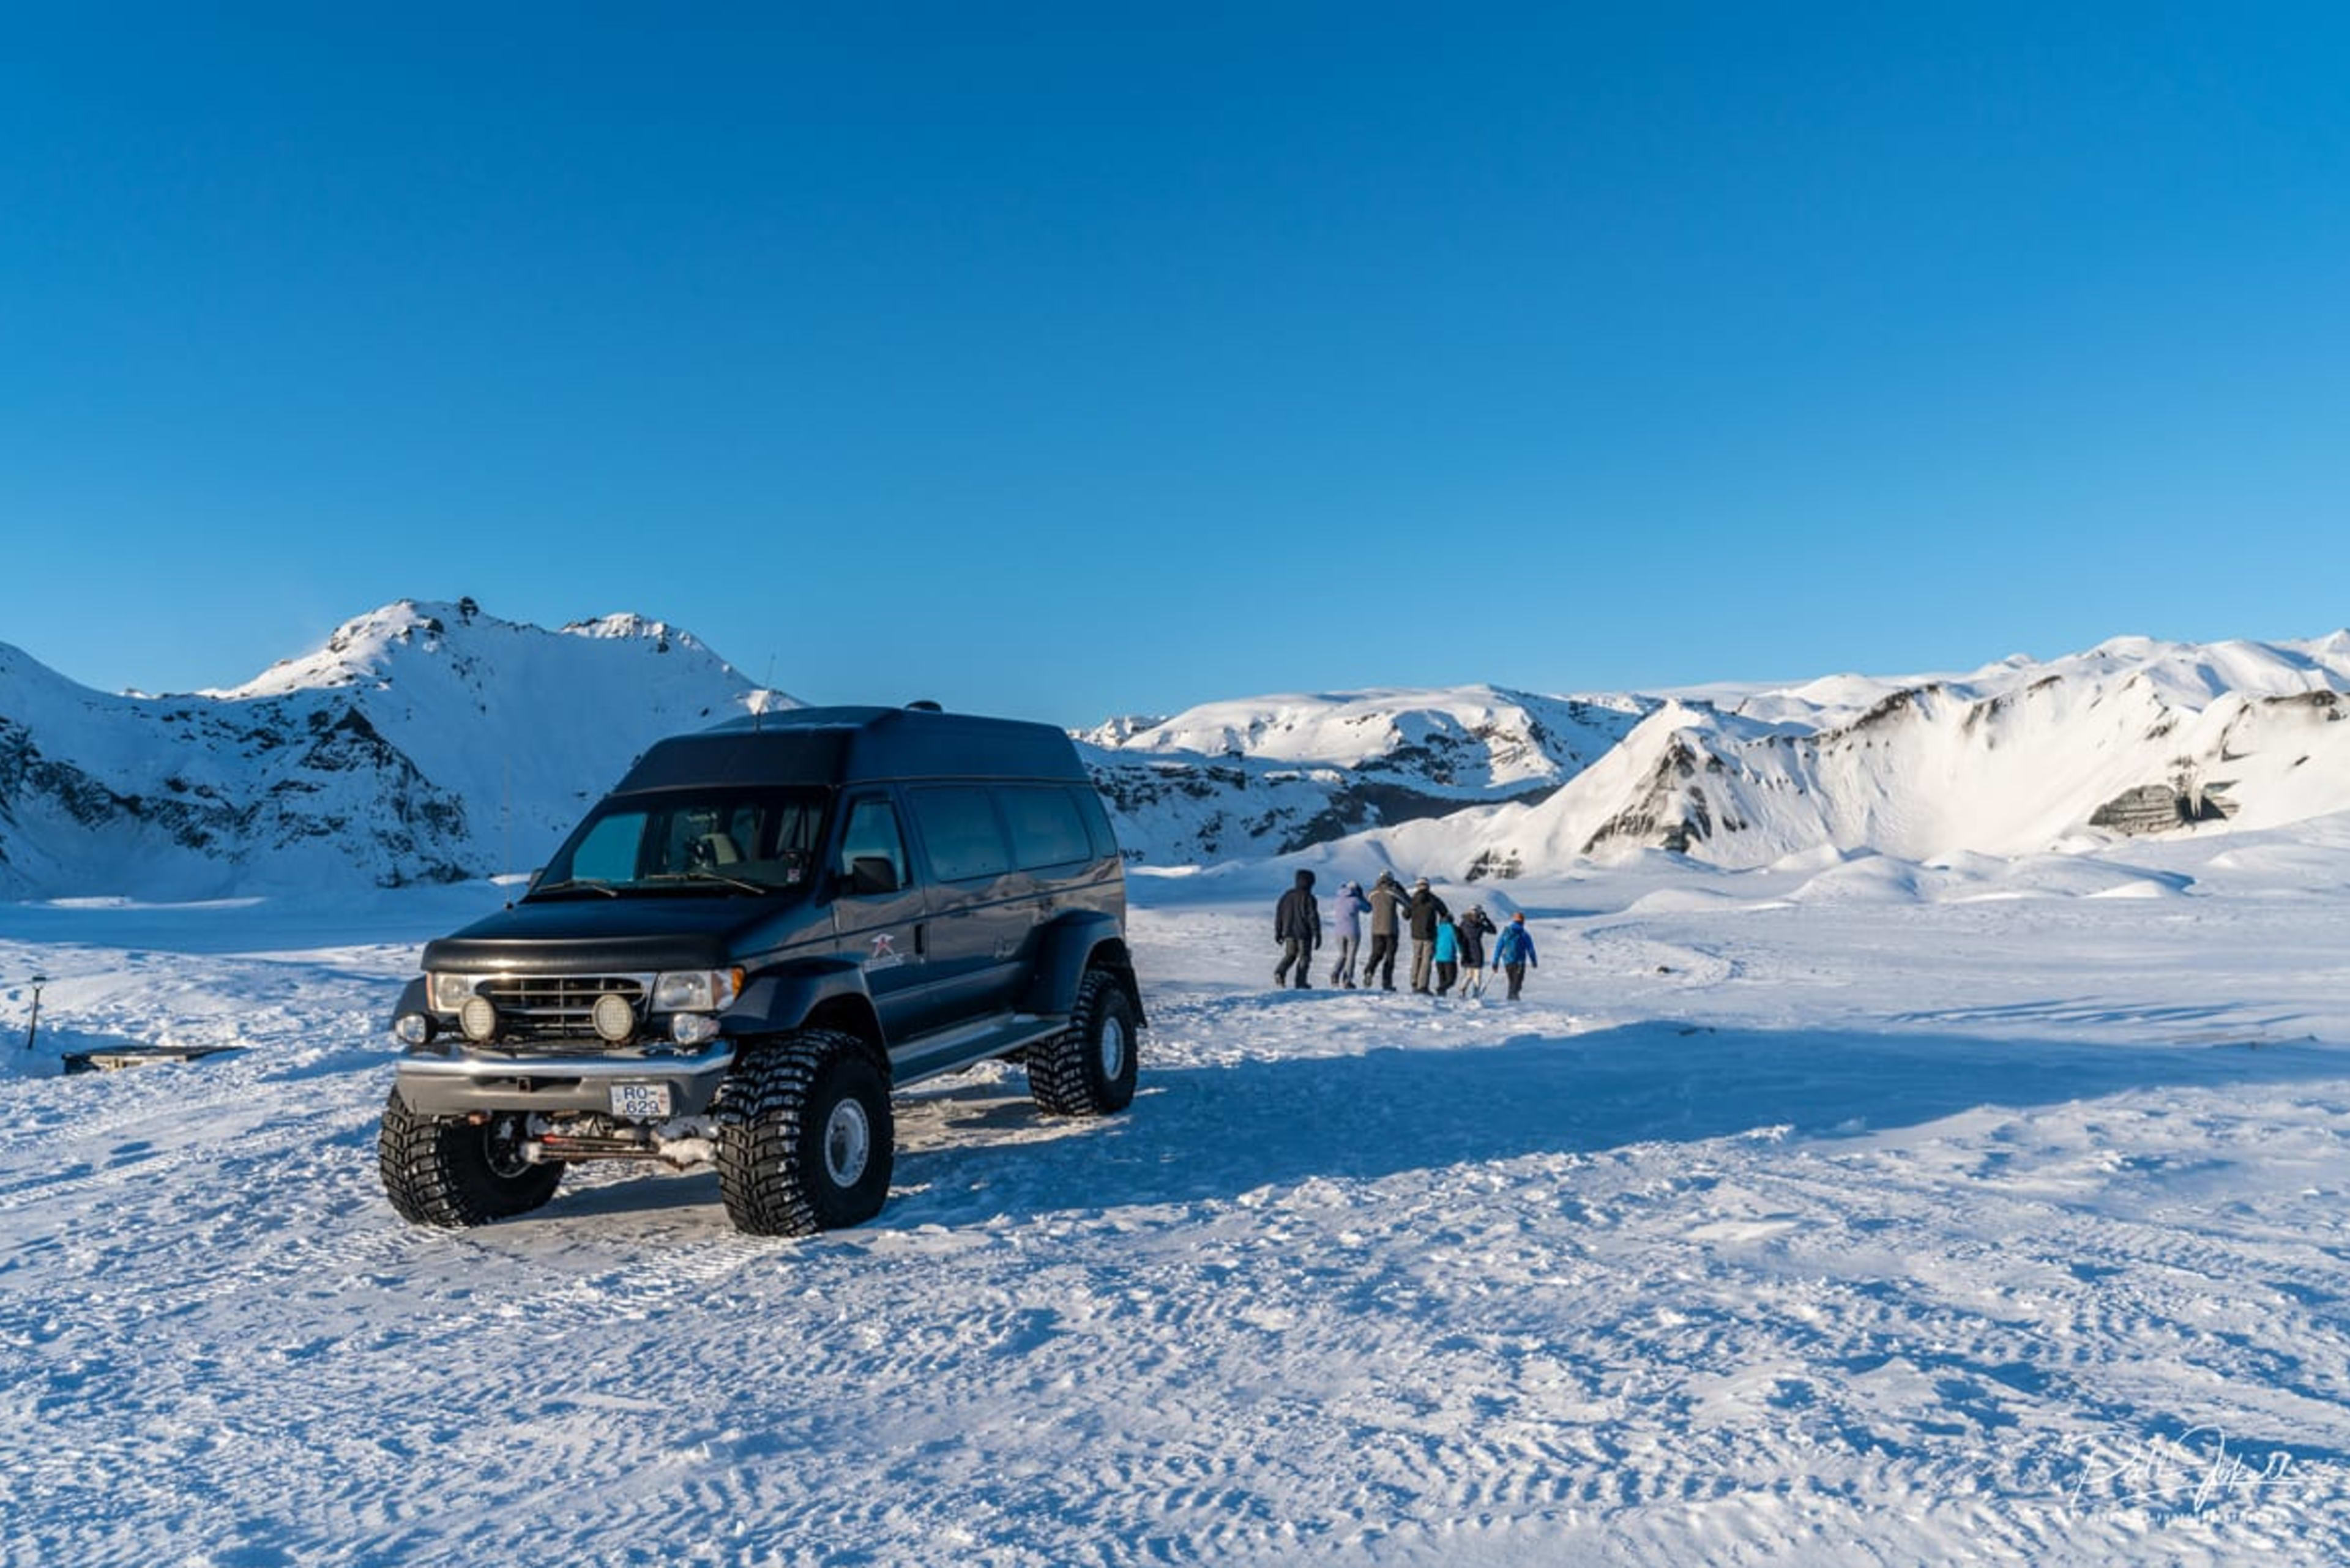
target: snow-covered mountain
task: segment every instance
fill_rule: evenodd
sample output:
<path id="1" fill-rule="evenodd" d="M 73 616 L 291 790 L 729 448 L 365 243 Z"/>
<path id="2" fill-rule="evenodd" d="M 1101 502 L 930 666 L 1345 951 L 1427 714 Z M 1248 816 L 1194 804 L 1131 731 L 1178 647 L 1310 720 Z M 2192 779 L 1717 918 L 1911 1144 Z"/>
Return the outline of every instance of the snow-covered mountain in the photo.
<path id="1" fill-rule="evenodd" d="M 1541 801 L 1619 743 L 1657 701 L 1627 696 L 1556 698 L 1474 686 L 1441 691 L 1383 690 L 1326 695 L 1293 695 L 1202 705 L 1168 720 L 1119 719 L 1078 735 L 1089 765 L 1119 819 L 1120 839 L 1131 857 L 1149 864 L 1182 865 L 1295 850 L 1369 828 L 1456 813 L 1471 805 Z"/>
<path id="2" fill-rule="evenodd" d="M 2126 835 L 2280 826 L 2350 806 L 2350 632 L 2314 641 L 2191 645 L 2126 638 L 2046 664 L 2012 659 L 1962 677 L 1896 683 L 1846 676 L 1792 689 L 1689 696 L 1651 711 L 1612 753 L 1544 800 L 1398 829 L 1389 850 L 1397 859 L 1463 875 L 1500 875 L 1644 849 L 1667 849 L 1728 868 L 1752 868 L 1810 851 L 1875 852 L 1920 861 L 1969 853 L 2012 857 Z"/>
<path id="3" fill-rule="evenodd" d="M 16 649 L 0 644 L 0 896 L 199 898 L 270 888 L 452 879 L 532 865 L 651 740 L 792 699 L 759 689 L 685 632 L 625 614 L 546 630 L 484 615 L 471 603 L 399 602 L 345 624 L 317 653 L 281 663 L 237 689 L 163 697 L 105 695 L 66 680 Z"/>
<path id="4" fill-rule="evenodd" d="M 2274 826 L 2350 806 L 2350 631 L 2313 641 L 2195 645 L 2124 638 L 2055 661 L 2009 659 L 1967 674 L 1893 679 L 1843 674 L 1789 687 L 1724 686 L 1654 695 L 1542 696 L 1492 687 L 1292 695 L 1207 704 L 1169 719 L 1117 719 L 1076 736 L 1139 863 L 1178 867 L 1295 853 L 1348 839 L 1347 853 L 1449 878 L 1553 873 L 1579 860 L 1662 851 L 1732 869 L 1801 855 L 2023 855 L 2135 834 Z M 0 897 L 199 898 L 277 888 L 456 878 L 530 867 L 652 739 L 794 699 L 760 689 L 684 631 L 625 615 L 545 630 L 451 604 L 402 601 L 346 624 L 322 649 L 230 690 L 169 697 L 107 696 L 68 682 L 17 650 L 0 645 Z"/>

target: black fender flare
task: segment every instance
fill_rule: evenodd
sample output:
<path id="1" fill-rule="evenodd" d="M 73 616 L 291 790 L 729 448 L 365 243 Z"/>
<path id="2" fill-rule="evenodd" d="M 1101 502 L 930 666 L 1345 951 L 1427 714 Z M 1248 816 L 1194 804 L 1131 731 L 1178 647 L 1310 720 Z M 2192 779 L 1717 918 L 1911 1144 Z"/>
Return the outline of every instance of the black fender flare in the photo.
<path id="1" fill-rule="evenodd" d="M 775 1034 L 807 1027 L 820 1016 L 824 1026 L 841 1029 L 866 1041 L 887 1073 L 886 1047 L 861 963 L 849 958 L 796 961 L 785 970 L 751 976 L 738 1000 L 719 1017 L 723 1033 L 731 1036 Z"/>
<path id="2" fill-rule="evenodd" d="M 719 1014 L 719 1024 L 731 1034 L 778 1034 L 806 1026 L 816 1013 L 849 1013 L 862 1019 L 862 1027 L 850 1031 L 878 1042 L 882 1034 L 870 990 L 865 990 L 865 967 L 855 960 L 803 960 L 772 973 L 754 973 L 730 1008 Z"/>
<path id="3" fill-rule="evenodd" d="M 1035 971 L 1021 1001 L 1022 1012 L 1045 1017 L 1066 1015 L 1074 1010 L 1083 977 L 1089 968 L 1102 967 L 1115 974 L 1132 1005 L 1138 1028 L 1145 1022 L 1139 987 L 1120 922 L 1108 914 L 1088 910 L 1056 917 L 1041 933 Z"/>

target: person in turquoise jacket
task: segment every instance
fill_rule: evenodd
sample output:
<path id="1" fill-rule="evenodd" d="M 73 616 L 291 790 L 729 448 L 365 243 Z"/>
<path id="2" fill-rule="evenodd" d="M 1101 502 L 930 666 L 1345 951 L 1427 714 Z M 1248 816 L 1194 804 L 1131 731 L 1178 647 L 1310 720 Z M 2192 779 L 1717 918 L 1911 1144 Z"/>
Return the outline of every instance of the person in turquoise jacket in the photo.
<path id="1" fill-rule="evenodd" d="M 1539 968 L 1534 948 L 1522 912 L 1513 915 L 1510 922 L 1503 928 L 1494 950 L 1495 963 L 1503 971 L 1508 981 L 1507 1000 L 1519 1000 L 1525 970 L 1530 967 Z"/>
<path id="2" fill-rule="evenodd" d="M 1458 975 L 1459 935 L 1455 921 L 1449 915 L 1440 918 L 1435 931 L 1434 954 L 1436 980 L 1435 994 L 1440 997 L 1448 994 Z"/>

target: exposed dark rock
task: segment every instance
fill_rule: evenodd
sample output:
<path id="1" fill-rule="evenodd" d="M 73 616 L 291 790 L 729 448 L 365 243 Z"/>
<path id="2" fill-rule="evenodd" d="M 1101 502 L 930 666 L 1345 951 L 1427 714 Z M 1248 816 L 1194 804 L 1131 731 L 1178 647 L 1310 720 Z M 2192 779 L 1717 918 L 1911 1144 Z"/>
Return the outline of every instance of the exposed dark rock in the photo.
<path id="1" fill-rule="evenodd" d="M 2238 804 L 2224 797 L 2225 783 L 2185 788 L 2172 783 L 2135 786 L 2099 807 L 2090 815 L 2090 825 L 2130 835 L 2159 833 L 2200 822 L 2223 820 L 2236 814 Z"/>

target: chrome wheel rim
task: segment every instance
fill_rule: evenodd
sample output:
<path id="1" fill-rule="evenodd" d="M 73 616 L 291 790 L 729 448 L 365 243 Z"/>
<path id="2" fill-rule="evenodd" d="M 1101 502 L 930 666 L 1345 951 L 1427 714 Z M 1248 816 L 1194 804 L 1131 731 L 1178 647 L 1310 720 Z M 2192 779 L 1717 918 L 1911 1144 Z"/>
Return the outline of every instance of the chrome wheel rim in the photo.
<path id="1" fill-rule="evenodd" d="M 871 1126 L 864 1107 L 854 1099 L 844 1099 L 834 1106 L 826 1122 L 823 1143 L 823 1158 L 827 1174 L 835 1185 L 845 1188 L 854 1186 L 865 1172 L 871 1152 Z"/>
<path id="2" fill-rule="evenodd" d="M 1129 1045 L 1123 1020 L 1114 1015 L 1105 1019 L 1099 1033 L 1098 1058 L 1101 1074 L 1105 1082 L 1117 1082 L 1122 1075 L 1126 1067 Z"/>

